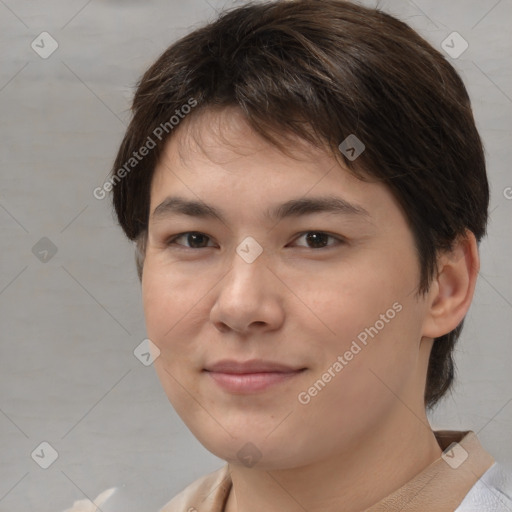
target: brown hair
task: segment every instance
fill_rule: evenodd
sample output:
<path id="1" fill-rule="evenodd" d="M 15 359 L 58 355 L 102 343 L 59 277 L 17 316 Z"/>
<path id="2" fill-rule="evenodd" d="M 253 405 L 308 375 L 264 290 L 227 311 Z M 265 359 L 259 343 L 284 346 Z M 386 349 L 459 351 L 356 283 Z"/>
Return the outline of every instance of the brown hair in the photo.
<path id="1" fill-rule="evenodd" d="M 257 133 L 286 153 L 287 134 L 292 134 L 320 147 L 328 148 L 357 177 L 384 180 L 403 208 L 415 239 L 421 271 L 418 293 L 426 293 L 436 270 L 436 259 L 439 252 L 450 248 L 455 240 L 471 230 L 479 243 L 486 230 L 489 193 L 483 146 L 476 128 L 467 91 L 457 72 L 443 56 L 405 23 L 381 11 L 338 0 L 280 0 L 248 5 L 223 12 L 218 19 L 192 32 L 171 45 L 141 77 L 133 102 L 133 117 L 122 142 L 112 170 L 113 202 L 119 222 L 128 238 L 137 241 L 137 268 L 141 278 L 149 211 L 151 178 L 164 145 L 174 132 L 172 118 L 186 113 L 185 105 L 196 105 L 188 115 L 195 116 L 205 108 L 237 106 Z M 463 321 L 453 331 L 436 339 L 430 357 L 425 394 L 425 406 L 432 408 L 450 388 L 454 378 L 453 349 L 463 327 Z M 364 151 L 354 162 L 340 152 L 338 145 L 352 133 L 366 145 Z M 128 171 L 126 164 L 151 139 L 154 147 Z"/>

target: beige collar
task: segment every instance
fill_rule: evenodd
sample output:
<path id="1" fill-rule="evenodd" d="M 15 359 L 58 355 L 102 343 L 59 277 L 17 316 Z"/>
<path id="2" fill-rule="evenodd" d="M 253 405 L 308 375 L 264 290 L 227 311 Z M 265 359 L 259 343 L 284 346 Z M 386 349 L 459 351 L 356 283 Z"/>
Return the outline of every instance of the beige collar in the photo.
<path id="1" fill-rule="evenodd" d="M 484 450 L 474 432 L 442 431 L 435 431 L 435 435 L 439 445 L 443 451 L 443 455 L 399 489 L 368 509 L 367 512 L 389 512 L 398 510 L 402 512 L 453 512 L 462 501 L 471 488 L 477 481 L 494 463 L 493 457 Z"/>
<path id="2" fill-rule="evenodd" d="M 471 488 L 478 480 L 494 463 L 493 457 L 484 450 L 474 432 L 444 431 L 435 431 L 434 433 L 440 446 L 443 451 L 443 455 L 399 489 L 365 511 L 368 512 L 426 512 L 453 512 L 462 501 Z M 180 512 L 194 510 L 205 512 L 223 512 L 232 486 L 228 464 L 220 469 L 201 478 L 189 486 L 166 505 L 160 512 Z"/>

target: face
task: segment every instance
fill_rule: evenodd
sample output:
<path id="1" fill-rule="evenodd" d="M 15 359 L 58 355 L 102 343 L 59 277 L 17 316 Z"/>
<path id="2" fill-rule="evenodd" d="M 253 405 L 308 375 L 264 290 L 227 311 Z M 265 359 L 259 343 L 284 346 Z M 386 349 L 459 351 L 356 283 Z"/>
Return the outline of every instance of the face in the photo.
<path id="1" fill-rule="evenodd" d="M 422 409 L 425 358 L 421 359 L 422 326 L 427 307 L 416 294 L 420 271 L 413 238 L 404 215 L 389 190 L 382 183 L 358 181 L 329 154 L 297 141 L 292 159 L 255 135 L 235 108 L 216 113 L 208 112 L 181 127 L 169 142 L 152 180 L 148 235 L 142 285 L 147 334 L 161 352 L 153 364 L 169 400 L 190 430 L 209 451 L 231 463 L 243 463 L 247 456 L 259 459 L 259 467 L 272 469 L 297 467 L 349 451 L 391 418 L 404 412 L 403 400 Z M 173 199 L 203 203 L 216 210 L 217 218 L 195 208 L 177 207 Z M 328 199 L 339 208 L 323 209 L 321 201 Z"/>

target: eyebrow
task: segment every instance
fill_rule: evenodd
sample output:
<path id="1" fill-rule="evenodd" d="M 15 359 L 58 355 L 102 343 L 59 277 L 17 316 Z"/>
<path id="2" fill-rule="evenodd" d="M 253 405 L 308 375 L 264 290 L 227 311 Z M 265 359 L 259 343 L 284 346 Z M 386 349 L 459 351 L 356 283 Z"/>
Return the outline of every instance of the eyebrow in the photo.
<path id="1" fill-rule="evenodd" d="M 329 213 L 354 216 L 367 217 L 371 217 L 368 211 L 361 206 L 353 204 L 339 197 L 333 196 L 326 196 L 324 197 L 316 197 L 291 199 L 282 204 L 276 206 L 265 212 L 265 217 L 271 221 L 284 219 L 290 217 L 298 217 L 318 213 Z M 212 206 L 200 201 L 190 200 L 180 197 L 173 197 L 171 196 L 162 201 L 154 210 L 151 215 L 151 220 L 156 221 L 175 215 L 183 215 L 200 218 L 213 218 L 225 223 L 225 217 L 222 211 Z"/>

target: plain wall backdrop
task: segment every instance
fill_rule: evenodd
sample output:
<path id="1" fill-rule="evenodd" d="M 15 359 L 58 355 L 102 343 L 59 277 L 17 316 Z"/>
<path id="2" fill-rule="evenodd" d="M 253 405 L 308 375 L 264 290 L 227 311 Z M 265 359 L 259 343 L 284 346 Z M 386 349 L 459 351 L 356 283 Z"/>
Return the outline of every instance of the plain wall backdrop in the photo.
<path id="1" fill-rule="evenodd" d="M 40 3 L 27 0 L 0 0 L 0 173 L 0 265 L 0 511 L 62 512 L 78 499 L 93 498 L 108 487 L 120 487 L 102 511 L 111 512 L 156 511 L 191 481 L 225 463 L 205 450 L 191 434 L 169 404 L 152 367 L 143 365 L 133 352 L 146 337 L 139 285 L 134 263 L 134 250 L 115 222 L 108 197 L 98 201 L 92 192 L 105 181 L 130 116 L 129 107 L 137 79 L 165 48 L 192 29 L 216 17 L 216 11 L 244 3 L 218 0 L 48 0 Z M 512 274 L 510 267 L 512 240 L 512 147 L 511 0 L 414 0 L 388 0 L 378 6 L 410 24 L 437 48 L 455 30 L 469 45 L 459 57 L 445 55 L 461 75 L 471 95 L 476 121 L 485 144 L 491 189 L 489 233 L 480 248 L 482 264 L 476 292 L 457 350 L 458 381 L 454 391 L 431 416 L 433 428 L 473 430 L 496 459 L 512 468 Z M 41 467 L 58 457 L 46 470 Z"/>

